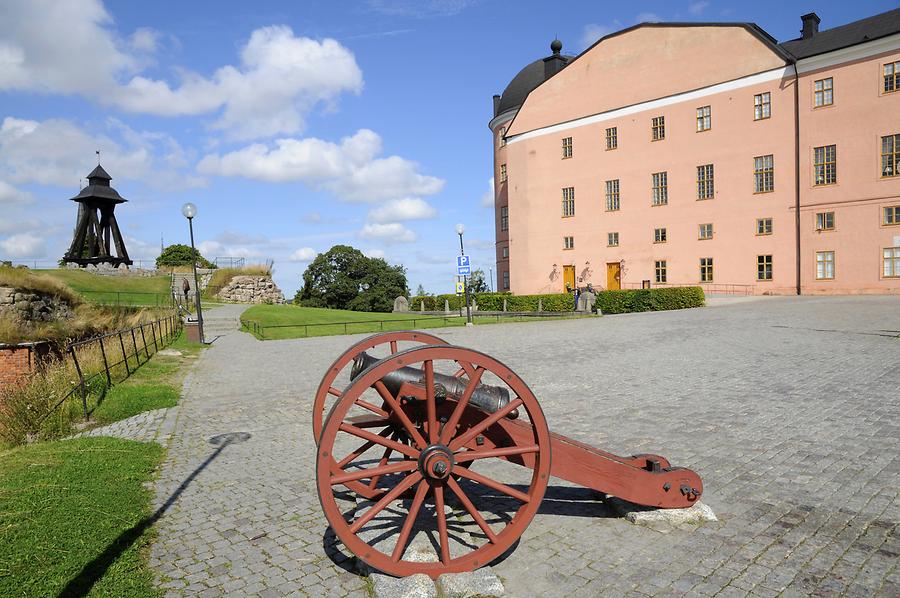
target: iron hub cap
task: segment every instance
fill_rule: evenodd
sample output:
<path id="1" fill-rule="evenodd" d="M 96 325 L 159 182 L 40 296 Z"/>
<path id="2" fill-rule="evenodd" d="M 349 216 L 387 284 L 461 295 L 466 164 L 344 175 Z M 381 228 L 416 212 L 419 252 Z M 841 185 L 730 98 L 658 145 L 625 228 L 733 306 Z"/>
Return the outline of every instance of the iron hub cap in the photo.
<path id="1" fill-rule="evenodd" d="M 435 480 L 443 480 L 449 477 L 455 463 L 452 452 L 447 446 L 436 444 L 428 447 L 420 453 L 418 462 L 420 471 L 425 478 Z"/>

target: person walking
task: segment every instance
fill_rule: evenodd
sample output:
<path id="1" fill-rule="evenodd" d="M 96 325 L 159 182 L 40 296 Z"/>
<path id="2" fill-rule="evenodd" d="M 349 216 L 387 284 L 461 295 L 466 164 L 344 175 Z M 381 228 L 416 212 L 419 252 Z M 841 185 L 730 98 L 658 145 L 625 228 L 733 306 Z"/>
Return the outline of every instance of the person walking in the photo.
<path id="1" fill-rule="evenodd" d="M 188 300 L 188 295 L 190 291 L 190 284 L 187 278 L 183 278 L 182 290 L 183 290 L 185 304 L 187 304 Z"/>

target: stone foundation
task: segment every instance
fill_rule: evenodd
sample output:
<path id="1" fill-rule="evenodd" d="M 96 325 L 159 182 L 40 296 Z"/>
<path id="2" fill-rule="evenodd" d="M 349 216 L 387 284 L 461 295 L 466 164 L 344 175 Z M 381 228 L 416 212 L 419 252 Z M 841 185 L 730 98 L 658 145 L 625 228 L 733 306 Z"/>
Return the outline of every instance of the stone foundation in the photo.
<path id="1" fill-rule="evenodd" d="M 67 303 L 52 295 L 27 290 L 17 289 L 9 287 L 0 287 L 0 317 L 10 317 L 21 322 L 49 322 L 73 317 L 74 313 L 72 309 Z"/>
<path id="2" fill-rule="evenodd" d="M 285 300 L 282 292 L 270 278 L 262 276 L 239 275 L 234 277 L 228 284 L 219 291 L 217 295 L 219 299 L 229 302 L 256 304 L 283 304 Z"/>

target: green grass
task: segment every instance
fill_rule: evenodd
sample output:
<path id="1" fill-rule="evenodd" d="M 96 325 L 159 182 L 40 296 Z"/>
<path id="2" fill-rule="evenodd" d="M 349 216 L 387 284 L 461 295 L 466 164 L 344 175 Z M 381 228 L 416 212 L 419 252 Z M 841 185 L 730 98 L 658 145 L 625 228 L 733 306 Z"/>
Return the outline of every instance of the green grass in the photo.
<path id="1" fill-rule="evenodd" d="M 66 589 L 65 595 L 116 596 L 158 596 L 146 558 L 154 530 L 147 523 L 151 513 L 152 493 L 143 485 L 153 478 L 155 469 L 162 460 L 164 449 L 153 443 L 141 443 L 110 438 L 88 438 L 29 445 L 0 453 L 0 596 L 58 596 Z"/>
<path id="2" fill-rule="evenodd" d="M 74 269 L 52 269 L 35 271 L 52 277 L 64 283 L 84 297 L 86 301 L 97 303 L 143 306 L 167 306 L 171 304 L 170 278 L 166 276 L 140 277 L 120 276 L 105 276 Z"/>
<path id="3" fill-rule="evenodd" d="M 458 326 L 464 326 L 467 318 L 450 315 L 446 317 L 412 313 L 376 313 L 303 307 L 292 305 L 258 305 L 250 308 L 242 314 L 241 319 L 245 330 L 255 332 L 254 324 L 263 327 L 262 336 L 265 340 L 273 340 L 295 338 L 401 330 L 414 328 L 423 329 Z M 555 319 L 563 317 L 578 317 L 573 314 L 562 314 L 558 317 L 501 317 L 498 322 L 516 322 Z M 498 319 L 493 316 L 474 316 L 475 325 L 482 324 L 497 323 Z"/>

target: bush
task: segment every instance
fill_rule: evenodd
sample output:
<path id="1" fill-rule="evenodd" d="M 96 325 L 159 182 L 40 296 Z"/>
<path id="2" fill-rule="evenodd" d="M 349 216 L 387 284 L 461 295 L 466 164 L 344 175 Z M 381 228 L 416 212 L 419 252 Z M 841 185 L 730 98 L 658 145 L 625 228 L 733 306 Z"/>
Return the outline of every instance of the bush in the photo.
<path id="1" fill-rule="evenodd" d="M 215 270 L 216 266 L 203 257 L 198 250 L 182 244 L 173 244 L 165 248 L 156 260 L 156 265 L 158 269 L 183 266 L 191 267 L 194 260 L 196 261 L 198 267 Z"/>
<path id="2" fill-rule="evenodd" d="M 613 314 L 652 311 L 657 311 L 701 307 L 705 304 L 705 296 L 701 287 L 672 287 L 668 288 L 625 290 L 614 290 L 598 292 L 596 306 L 605 314 Z"/>
<path id="3" fill-rule="evenodd" d="M 513 295 L 509 293 L 478 293 L 473 295 L 480 311 L 502 311 L 504 298 L 507 302 L 507 311 L 537 311 L 539 302 L 543 311 L 555 312 L 574 311 L 574 299 L 572 295 L 567 293 L 534 295 Z M 410 309 L 417 312 L 420 307 L 420 302 L 424 302 L 425 311 L 443 311 L 445 299 L 449 304 L 449 310 L 455 311 L 465 307 L 465 295 L 447 294 L 435 296 L 418 296 L 410 298 Z"/>

